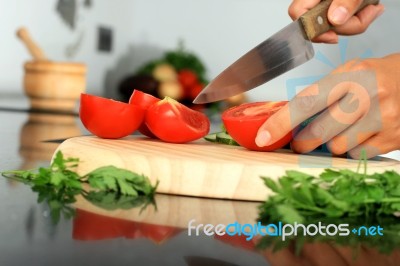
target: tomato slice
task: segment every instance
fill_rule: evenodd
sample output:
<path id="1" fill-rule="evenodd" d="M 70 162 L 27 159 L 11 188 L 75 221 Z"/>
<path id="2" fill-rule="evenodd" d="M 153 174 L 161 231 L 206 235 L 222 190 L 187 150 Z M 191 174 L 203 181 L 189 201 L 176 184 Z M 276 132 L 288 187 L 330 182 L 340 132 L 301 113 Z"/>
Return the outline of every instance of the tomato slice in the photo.
<path id="1" fill-rule="evenodd" d="M 196 140 L 201 138 L 208 134 L 210 127 L 210 122 L 206 115 L 198 111 L 193 110 L 174 100 L 166 96 L 164 99 L 153 105 L 148 109 L 145 118 L 146 124 L 151 131 L 153 133 L 160 139 L 166 142 L 177 143 L 184 143 Z"/>
<path id="2" fill-rule="evenodd" d="M 259 151 L 273 151 L 282 148 L 290 142 L 292 138 L 292 131 L 275 143 L 271 145 L 263 147 L 256 146 L 255 140 L 258 130 L 263 123 L 272 115 L 282 108 L 282 106 L 286 105 L 288 101 L 281 101 L 279 102 L 259 102 L 242 104 L 231 108 L 223 112 L 222 116 L 222 120 L 227 131 L 234 140 L 242 146 L 250 150 Z"/>
<path id="3" fill-rule="evenodd" d="M 152 105 L 161 100 L 149 94 L 143 92 L 139 90 L 134 90 L 129 100 L 130 105 L 131 104 L 136 105 L 142 108 L 146 111 Z M 142 134 L 151 138 L 156 138 L 156 137 L 149 129 L 146 124 L 144 120 L 143 121 L 138 130 Z"/>
<path id="4" fill-rule="evenodd" d="M 83 124 L 88 131 L 97 136 L 102 138 L 115 139 L 124 137 L 133 133 L 140 125 L 143 122 L 145 113 L 144 109 L 138 106 L 92 95 L 82 93 L 80 100 L 80 110 L 79 112 L 80 118 Z"/>

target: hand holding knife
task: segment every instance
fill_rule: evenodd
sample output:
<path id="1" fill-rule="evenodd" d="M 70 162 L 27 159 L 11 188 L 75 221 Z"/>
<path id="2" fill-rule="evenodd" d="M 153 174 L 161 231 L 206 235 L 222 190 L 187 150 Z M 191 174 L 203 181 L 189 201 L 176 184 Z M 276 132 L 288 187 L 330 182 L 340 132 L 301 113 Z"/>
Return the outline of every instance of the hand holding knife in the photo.
<path id="1" fill-rule="evenodd" d="M 296 20 L 240 58 L 220 74 L 199 94 L 193 103 L 203 103 L 221 100 L 226 98 L 252 89 L 310 60 L 314 54 L 312 42 L 337 43 L 338 35 L 352 35 L 364 32 L 371 22 L 384 11 L 384 7 L 379 4 L 379 0 L 324 0 L 294 0 L 289 10 L 289 14 Z M 380 118 L 381 123 L 374 123 L 380 114 L 379 110 L 380 102 L 373 105 L 370 113 L 368 110 L 360 111 L 372 115 L 360 121 L 357 112 L 351 114 L 351 122 L 343 126 L 335 120 L 329 120 L 330 107 L 327 98 L 329 90 L 322 93 L 318 90 L 318 84 L 307 88 L 289 102 L 288 108 L 283 108 L 265 122 L 258 132 L 255 142 L 260 146 L 268 146 L 279 140 L 279 138 L 316 113 L 324 111 L 317 119 L 298 134 L 302 137 L 306 135 L 312 136 L 319 132 L 326 136 L 311 144 L 304 145 L 294 139 L 292 146 L 296 152 L 308 152 L 327 141 L 333 154 L 341 154 L 348 151 L 351 157 L 358 158 L 361 149 L 366 149 L 368 158 L 400 148 L 400 143 L 394 142 L 382 146 L 382 136 L 397 134 L 396 128 L 399 123 L 395 123 L 385 111 Z M 376 76 L 379 84 L 375 83 L 376 99 L 382 98 L 380 94 L 385 93 L 393 95 L 382 104 L 390 105 L 392 101 L 399 101 L 395 96 L 400 92 L 400 88 L 393 87 L 388 91 L 377 90 L 382 87 L 386 88 L 393 80 L 400 79 L 394 74 L 387 74 L 387 70 L 396 68 L 400 66 L 400 55 L 395 54 L 381 59 L 377 62 L 362 61 L 360 69 L 370 65 Z M 333 103 L 336 107 L 343 102 L 353 102 L 351 90 L 345 87 L 345 93 Z M 354 61 L 341 67 L 332 73 L 346 69 L 351 72 L 358 67 Z M 306 104 L 308 99 L 315 110 L 306 111 L 298 106 Z M 339 139 L 339 137 L 348 137 L 351 141 L 345 138 Z M 391 127 L 384 126 L 387 122 Z M 400 115 L 400 109 L 396 112 Z M 357 137 L 362 134 L 361 138 Z"/>
<path id="2" fill-rule="evenodd" d="M 192 103 L 207 103 L 222 100 L 240 93 L 253 89 L 286 72 L 310 60 L 314 55 L 314 51 L 311 40 L 331 30 L 333 26 L 328 19 L 328 10 L 333 0 L 324 0 L 299 18 L 248 52 L 227 68 L 205 87 Z M 357 9 L 358 11 L 372 4 L 378 4 L 380 0 L 363 0 Z"/>

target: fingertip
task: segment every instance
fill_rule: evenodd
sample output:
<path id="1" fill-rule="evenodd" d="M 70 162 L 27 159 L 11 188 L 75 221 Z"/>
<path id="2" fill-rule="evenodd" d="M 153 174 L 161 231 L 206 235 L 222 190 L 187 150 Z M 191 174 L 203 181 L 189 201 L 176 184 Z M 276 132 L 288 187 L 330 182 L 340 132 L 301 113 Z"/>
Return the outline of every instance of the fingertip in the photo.
<path id="1" fill-rule="evenodd" d="M 292 151 L 299 154 L 303 154 L 308 152 L 310 150 L 306 148 L 303 141 L 299 141 L 294 139 L 294 140 L 291 141 L 290 146 Z"/>
<path id="2" fill-rule="evenodd" d="M 378 17 L 382 15 L 385 11 L 385 6 L 381 4 L 380 4 L 376 6 L 377 10 L 377 14 L 376 17 Z"/>
<path id="3" fill-rule="evenodd" d="M 338 35 L 333 31 L 329 31 L 313 39 L 313 42 L 318 43 L 336 44 L 338 43 L 339 39 Z"/>
<path id="4" fill-rule="evenodd" d="M 261 128 L 258 132 L 256 137 L 255 142 L 258 147 L 264 147 L 268 145 L 271 140 L 271 135 L 269 131 L 263 128 Z"/>
<path id="5" fill-rule="evenodd" d="M 345 23 L 350 17 L 351 15 L 347 8 L 346 8 L 343 6 L 339 6 L 332 9 L 332 10 L 330 9 L 328 13 L 328 18 L 330 22 L 334 25 L 341 25 Z"/>
<path id="6" fill-rule="evenodd" d="M 289 16 L 293 19 L 291 20 L 295 20 L 297 19 L 306 12 L 307 12 L 307 9 L 305 9 L 302 3 L 298 1 L 293 1 L 290 5 L 288 11 Z"/>

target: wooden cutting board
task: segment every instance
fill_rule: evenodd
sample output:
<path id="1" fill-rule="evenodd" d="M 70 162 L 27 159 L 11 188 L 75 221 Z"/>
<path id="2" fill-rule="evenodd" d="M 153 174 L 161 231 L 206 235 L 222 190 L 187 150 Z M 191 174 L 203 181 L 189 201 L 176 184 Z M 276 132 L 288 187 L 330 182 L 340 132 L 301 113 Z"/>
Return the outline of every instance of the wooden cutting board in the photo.
<path id="1" fill-rule="evenodd" d="M 356 170 L 359 161 L 345 158 L 332 158 L 329 154 L 309 155 L 299 155 L 287 150 L 282 150 L 274 152 L 260 152 L 250 151 L 240 147 L 211 143 L 202 140 L 185 144 L 176 144 L 166 143 L 144 137 L 132 136 L 126 138 L 114 140 L 101 139 L 93 136 L 85 136 L 68 139 L 61 144 L 56 151 L 61 150 L 66 157 L 76 157 L 80 159 L 78 173 L 83 175 L 101 166 L 112 165 L 130 170 L 148 176 L 154 184 L 159 179 L 158 192 L 172 194 L 215 198 L 257 201 L 264 201 L 271 192 L 266 188 L 260 176 L 278 178 L 284 174 L 286 170 L 297 170 L 312 174 L 318 174 L 326 168 L 343 168 Z M 398 161 L 385 158 L 368 161 L 368 172 L 382 172 L 386 170 L 400 170 L 400 165 Z"/>

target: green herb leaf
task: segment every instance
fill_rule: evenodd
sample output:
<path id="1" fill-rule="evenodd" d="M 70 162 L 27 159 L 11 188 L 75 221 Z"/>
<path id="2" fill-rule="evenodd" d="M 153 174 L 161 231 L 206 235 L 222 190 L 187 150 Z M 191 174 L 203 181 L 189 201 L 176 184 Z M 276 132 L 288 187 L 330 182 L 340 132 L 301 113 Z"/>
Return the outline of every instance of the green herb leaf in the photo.
<path id="1" fill-rule="evenodd" d="M 140 175 L 124 169 L 117 168 L 113 166 L 107 166 L 96 169 L 84 176 L 79 175 L 72 170 L 78 166 L 79 159 L 75 158 L 65 158 L 59 150 L 54 157 L 53 161 L 49 168 L 41 167 L 36 171 L 35 170 L 21 171 L 23 170 L 1 172 L 4 177 L 19 181 L 31 185 L 33 191 L 38 193 L 38 203 L 47 202 L 53 222 L 57 223 L 62 215 L 67 218 L 72 217 L 74 213 L 74 209 L 68 205 L 75 203 L 75 197 L 79 194 L 91 199 L 96 202 L 100 202 L 100 195 L 107 197 L 105 201 L 111 197 L 113 202 L 119 206 L 132 206 L 147 202 L 152 202 L 154 199 L 154 194 L 158 184 L 152 186 L 149 179 L 143 175 Z M 88 183 L 90 187 L 89 192 L 85 191 L 82 185 L 84 183 Z M 92 194 L 101 192 L 103 194 Z M 95 200 L 93 195 L 96 195 Z"/>
<path id="2" fill-rule="evenodd" d="M 269 221 L 278 218 L 285 221 L 293 221 L 293 217 L 304 220 L 308 217 L 348 217 L 390 215 L 400 211 L 400 175 L 393 171 L 371 174 L 355 172 L 347 169 L 337 170 L 327 169 L 318 176 L 314 176 L 304 173 L 296 171 L 287 171 L 285 175 L 281 177 L 276 181 L 269 178 L 261 177 L 264 181 L 265 185 L 272 190 L 276 194 L 269 198 L 260 208 L 260 220 Z M 283 205 L 287 212 L 281 210 Z M 296 210 L 295 217 L 292 210 Z"/>

